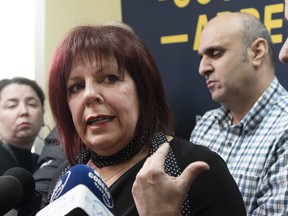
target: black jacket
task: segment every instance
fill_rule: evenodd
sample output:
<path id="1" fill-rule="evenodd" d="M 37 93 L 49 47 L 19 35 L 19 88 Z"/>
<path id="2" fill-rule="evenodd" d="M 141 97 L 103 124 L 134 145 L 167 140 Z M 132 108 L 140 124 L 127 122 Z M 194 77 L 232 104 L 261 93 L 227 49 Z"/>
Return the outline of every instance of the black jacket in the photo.
<path id="1" fill-rule="evenodd" d="M 60 143 L 57 137 L 57 133 L 55 127 L 45 139 L 44 142 L 44 146 L 40 156 L 37 162 L 37 166 L 36 169 L 38 169 L 34 172 L 33 176 L 35 180 L 35 189 L 38 193 L 42 194 L 42 208 L 46 202 L 47 196 L 53 176 L 55 171 L 66 159 L 63 149 L 60 145 Z"/>

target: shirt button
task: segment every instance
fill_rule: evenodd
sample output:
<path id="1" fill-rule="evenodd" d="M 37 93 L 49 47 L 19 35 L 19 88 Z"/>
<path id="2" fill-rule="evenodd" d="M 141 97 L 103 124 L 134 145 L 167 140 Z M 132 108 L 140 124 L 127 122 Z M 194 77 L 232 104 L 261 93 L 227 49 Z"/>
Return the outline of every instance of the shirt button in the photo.
<path id="1" fill-rule="evenodd" d="M 230 147 L 233 145 L 231 144 L 233 143 L 229 142 L 226 144 Z"/>

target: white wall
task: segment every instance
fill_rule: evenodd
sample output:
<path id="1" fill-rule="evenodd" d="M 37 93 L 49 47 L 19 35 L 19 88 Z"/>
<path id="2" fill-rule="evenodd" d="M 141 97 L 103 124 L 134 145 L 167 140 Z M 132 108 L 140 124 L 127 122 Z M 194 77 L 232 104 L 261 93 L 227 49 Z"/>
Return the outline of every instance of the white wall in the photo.
<path id="1" fill-rule="evenodd" d="M 0 79 L 7 78 L 11 78 L 15 76 L 23 76 L 34 80 L 35 68 L 34 60 L 35 36 L 35 7 L 36 5 L 35 0 L 24 1 L 22 0 L 7 0 L 5 1 L 0 1 L 0 24 L 1 28 L 0 41 Z"/>

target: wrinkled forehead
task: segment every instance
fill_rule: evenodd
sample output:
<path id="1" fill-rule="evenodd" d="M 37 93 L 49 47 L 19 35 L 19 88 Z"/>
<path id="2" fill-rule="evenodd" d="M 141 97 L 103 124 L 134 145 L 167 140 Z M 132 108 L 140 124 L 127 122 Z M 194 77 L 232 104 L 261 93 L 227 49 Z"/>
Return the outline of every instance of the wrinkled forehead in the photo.
<path id="1" fill-rule="evenodd" d="M 15 83 L 12 83 L 4 87 L 0 93 L 0 101 L 3 101 L 11 99 L 20 98 L 18 99 L 34 98 L 40 101 L 40 100 L 33 88 L 28 85 Z"/>
<path id="2" fill-rule="evenodd" d="M 200 44 L 211 44 L 212 42 L 221 41 L 235 41 L 235 39 L 241 37 L 240 31 L 241 29 L 241 25 L 238 19 L 229 14 L 227 14 L 216 17 L 209 22 L 208 23 L 203 30 L 200 39 Z"/>

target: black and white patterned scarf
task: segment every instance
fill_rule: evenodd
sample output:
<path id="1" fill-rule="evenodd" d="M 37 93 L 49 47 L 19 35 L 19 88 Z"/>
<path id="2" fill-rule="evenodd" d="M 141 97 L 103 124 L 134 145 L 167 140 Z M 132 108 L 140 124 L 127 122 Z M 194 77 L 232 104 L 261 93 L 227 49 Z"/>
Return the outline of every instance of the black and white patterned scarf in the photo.
<path id="1" fill-rule="evenodd" d="M 121 163 L 130 159 L 138 153 L 142 148 L 148 142 L 146 137 L 141 137 L 138 142 L 134 139 L 124 148 L 118 152 L 110 156 L 101 156 L 96 154 L 96 153 L 89 149 L 82 153 L 77 159 L 78 164 L 87 164 L 90 158 L 96 166 L 100 168 L 102 167 L 109 166 Z M 171 147 L 170 146 L 168 153 L 165 160 L 164 169 L 165 173 L 171 176 L 176 177 L 181 175 L 181 171 L 177 163 L 175 156 Z M 168 141 L 166 137 L 163 132 L 159 132 L 155 134 L 152 140 L 152 143 L 150 151 L 150 155 L 154 154 L 160 146 L 164 143 Z M 190 215 L 190 205 L 189 200 L 187 195 L 182 207 L 182 215 Z M 64 169 L 59 178 L 60 179 L 71 167 L 70 165 Z M 51 193 L 48 197 L 48 201 L 51 197 Z"/>

